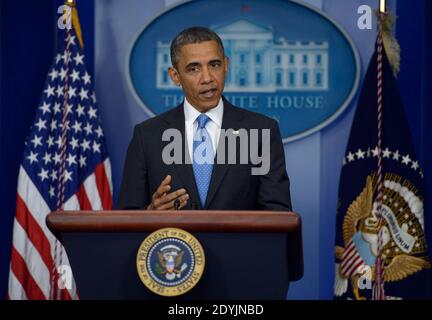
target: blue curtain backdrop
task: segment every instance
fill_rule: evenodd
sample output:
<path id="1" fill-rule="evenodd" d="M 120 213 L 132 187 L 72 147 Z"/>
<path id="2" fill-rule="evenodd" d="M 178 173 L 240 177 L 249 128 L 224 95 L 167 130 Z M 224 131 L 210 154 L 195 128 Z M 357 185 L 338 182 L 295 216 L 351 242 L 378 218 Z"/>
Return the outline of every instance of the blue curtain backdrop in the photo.
<path id="1" fill-rule="evenodd" d="M 6 297 L 13 220 L 15 212 L 15 199 L 18 170 L 21 160 L 24 140 L 34 116 L 35 110 L 39 101 L 46 75 L 55 51 L 55 40 L 57 16 L 57 7 L 63 2 L 58 0 L 33 1 L 29 0 L 1 0 L 0 4 L 1 16 L 1 48 L 0 165 L 1 174 L 0 195 L 0 300 Z M 432 72 L 432 40 L 432 2 L 427 0 L 397 1 L 398 22 L 396 34 L 402 48 L 402 67 L 398 79 L 399 86 L 418 154 L 421 158 L 426 180 L 427 216 L 428 238 L 432 239 L 432 205 L 432 145 L 428 128 L 432 120 L 432 81 L 430 76 Z M 94 66 L 94 2 L 90 0 L 78 1 L 78 9 L 84 36 L 87 67 L 93 74 Z M 331 281 L 320 281 L 319 298 L 331 298 Z"/>

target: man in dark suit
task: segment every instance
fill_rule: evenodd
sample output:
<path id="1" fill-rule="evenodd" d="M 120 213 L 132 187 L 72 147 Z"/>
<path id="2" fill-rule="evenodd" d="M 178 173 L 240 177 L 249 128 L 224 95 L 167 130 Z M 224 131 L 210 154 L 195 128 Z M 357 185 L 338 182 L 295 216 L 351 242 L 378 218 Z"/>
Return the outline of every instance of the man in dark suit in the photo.
<path id="1" fill-rule="evenodd" d="M 128 149 L 119 199 L 119 208 L 136 209 L 145 208 L 153 210 L 186 209 L 232 210 L 291 210 L 291 203 L 288 177 L 285 166 L 284 151 L 278 125 L 275 121 L 263 115 L 244 110 L 231 105 L 222 95 L 229 62 L 225 56 L 222 42 L 216 33 L 206 28 L 194 27 L 183 31 L 176 36 L 171 45 L 171 54 L 172 66 L 169 70 L 170 77 L 177 86 L 181 86 L 186 97 L 183 103 L 171 110 L 137 125 Z M 172 152 L 181 154 L 173 155 L 176 160 L 172 162 L 171 153 L 166 151 L 173 146 Z M 257 160 L 261 156 L 263 161 L 260 172 Z M 167 133 L 178 133 L 179 139 Z M 167 136 L 174 138 L 169 140 Z"/>

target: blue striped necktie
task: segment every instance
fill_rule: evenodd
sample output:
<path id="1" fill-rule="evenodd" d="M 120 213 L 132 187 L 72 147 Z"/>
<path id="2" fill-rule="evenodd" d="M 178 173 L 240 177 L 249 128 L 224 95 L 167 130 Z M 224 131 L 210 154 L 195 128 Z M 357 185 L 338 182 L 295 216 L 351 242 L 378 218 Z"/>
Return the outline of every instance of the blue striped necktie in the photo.
<path id="1" fill-rule="evenodd" d="M 201 114 L 197 119 L 198 125 L 197 130 L 194 136 L 193 147 L 193 169 L 196 183 L 202 207 L 204 207 L 211 178 L 214 160 L 214 153 L 211 139 L 208 132 L 205 127 L 210 118 L 206 114 Z"/>

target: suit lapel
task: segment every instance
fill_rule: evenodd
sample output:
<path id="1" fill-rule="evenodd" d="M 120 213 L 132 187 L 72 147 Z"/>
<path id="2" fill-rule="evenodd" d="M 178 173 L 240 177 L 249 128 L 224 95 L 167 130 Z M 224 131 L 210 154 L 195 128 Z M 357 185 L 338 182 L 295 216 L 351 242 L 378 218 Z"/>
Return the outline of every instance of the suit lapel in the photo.
<path id="1" fill-rule="evenodd" d="M 188 146 L 186 138 L 185 125 L 185 120 L 183 107 L 183 103 L 165 115 L 164 118 L 169 124 L 170 128 L 174 128 L 180 131 L 182 138 L 183 164 L 175 164 L 173 165 L 176 172 L 180 178 L 182 183 L 187 191 L 190 197 L 191 201 L 189 201 L 188 207 L 193 203 L 195 203 L 196 209 L 201 209 L 201 206 L 195 180 L 193 171 L 188 150 Z"/>
<path id="2" fill-rule="evenodd" d="M 215 160 L 215 164 L 213 168 L 212 176 L 205 204 L 204 209 L 208 208 L 216 193 L 216 192 L 221 184 L 224 177 L 231 165 L 227 164 L 216 164 L 217 154 L 216 154 Z M 242 115 L 236 111 L 236 109 L 223 97 L 224 107 L 223 119 L 221 129 L 231 129 L 238 130 L 241 126 L 241 121 Z M 225 157 L 227 158 L 228 152 L 227 154 L 228 147 L 225 143 Z M 221 147 L 219 142 L 217 149 L 217 153 L 218 153 Z"/>

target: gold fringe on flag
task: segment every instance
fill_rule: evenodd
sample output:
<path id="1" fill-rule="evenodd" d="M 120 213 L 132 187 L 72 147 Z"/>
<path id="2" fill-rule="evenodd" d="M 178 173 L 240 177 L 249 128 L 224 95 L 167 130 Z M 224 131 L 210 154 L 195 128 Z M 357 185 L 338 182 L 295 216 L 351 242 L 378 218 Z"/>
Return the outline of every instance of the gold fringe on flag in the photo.
<path id="1" fill-rule="evenodd" d="M 396 77 L 400 70 L 400 52 L 401 50 L 399 44 L 392 31 L 396 20 L 396 17 L 388 13 L 377 13 L 378 21 L 378 28 L 381 30 L 382 34 L 384 49 L 388 59 L 394 75 Z"/>

